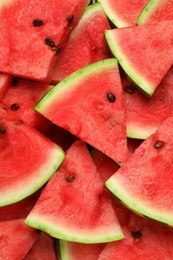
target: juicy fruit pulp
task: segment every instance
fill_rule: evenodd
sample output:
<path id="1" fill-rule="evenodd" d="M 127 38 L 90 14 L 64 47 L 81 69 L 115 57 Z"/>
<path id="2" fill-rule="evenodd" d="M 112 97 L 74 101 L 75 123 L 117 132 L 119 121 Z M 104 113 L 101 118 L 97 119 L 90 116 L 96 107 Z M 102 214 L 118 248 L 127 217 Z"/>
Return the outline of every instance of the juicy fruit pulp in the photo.
<path id="1" fill-rule="evenodd" d="M 47 185 L 36 204 L 26 219 L 26 223 L 34 228 L 38 228 L 47 232 L 51 235 L 57 238 L 72 241 L 91 244 L 96 243 L 102 243 L 122 239 L 123 235 L 119 224 L 112 206 L 111 201 L 105 189 L 87 148 L 85 143 L 80 140 L 74 143 L 67 152 L 65 159 L 62 165 Z"/>
<path id="2" fill-rule="evenodd" d="M 74 73 L 62 81 L 55 87 L 47 93 L 37 105 L 35 109 L 57 125 L 64 128 L 112 158 L 114 160 L 121 163 L 127 159 L 127 146 L 125 120 L 125 116 L 123 94 L 117 63 L 115 59 L 107 59 L 90 65 Z"/>

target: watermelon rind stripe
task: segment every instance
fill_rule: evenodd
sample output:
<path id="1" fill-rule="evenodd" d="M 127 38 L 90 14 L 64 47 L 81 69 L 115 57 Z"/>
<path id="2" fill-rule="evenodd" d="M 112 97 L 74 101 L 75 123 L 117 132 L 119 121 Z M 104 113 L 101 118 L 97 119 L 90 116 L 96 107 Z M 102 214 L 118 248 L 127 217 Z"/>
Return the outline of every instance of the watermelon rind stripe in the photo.
<path id="1" fill-rule="evenodd" d="M 164 0 L 150 0 L 145 6 L 138 17 L 137 20 L 136 24 L 139 25 L 141 25 L 147 23 L 148 19 L 155 11 L 158 6 L 163 5 L 164 5 L 165 2 L 167 2 L 167 0 L 166 1 Z"/>
<path id="2" fill-rule="evenodd" d="M 68 247 L 68 242 L 64 240 L 59 240 L 59 247 L 61 260 L 69 260 L 70 254 L 69 256 Z"/>
<path id="3" fill-rule="evenodd" d="M 99 1 L 103 9 L 103 11 L 104 11 L 106 15 L 111 21 L 115 26 L 120 28 L 123 27 L 127 27 L 131 25 L 132 24 L 130 24 L 125 21 L 121 19 L 115 11 L 115 10 L 112 9 L 109 4 L 109 1 L 105 0 L 98 0 L 98 3 Z"/>
<path id="4" fill-rule="evenodd" d="M 146 79 L 144 77 L 133 65 L 128 59 L 121 48 L 118 41 L 112 31 L 113 30 L 105 30 L 105 37 L 112 53 L 116 58 L 128 76 L 135 82 L 137 86 L 143 90 L 147 95 L 152 96 L 152 95 L 154 92 L 155 86 Z"/>
<path id="5" fill-rule="evenodd" d="M 40 113 L 44 114 L 44 110 L 46 112 L 51 105 L 52 104 L 58 100 L 58 98 L 63 99 L 65 96 L 66 92 L 70 94 L 70 91 L 74 91 L 74 87 L 78 85 L 76 84 L 72 84 L 77 82 L 79 83 L 83 81 L 91 74 L 100 72 L 98 71 L 103 71 L 106 69 L 114 68 L 118 66 L 117 64 L 117 60 L 115 58 L 112 58 L 108 59 L 93 63 L 73 73 L 69 76 L 64 79 L 53 88 L 44 96 L 43 97 L 35 107 L 35 110 Z"/>
<path id="6" fill-rule="evenodd" d="M 129 138 L 140 139 L 144 140 L 154 133 L 156 132 L 157 128 L 151 127 L 149 125 L 147 126 L 142 126 L 142 127 L 135 124 L 136 123 L 132 124 L 128 124 L 127 122 L 126 127 L 126 131 L 128 139 Z"/>
<path id="7" fill-rule="evenodd" d="M 165 209 L 159 210 L 152 205 L 148 202 L 141 200 L 134 195 L 129 192 L 128 193 L 128 188 L 121 184 L 117 177 L 114 175 L 108 179 L 105 184 L 108 189 L 117 197 L 121 200 L 123 204 L 133 211 L 145 217 L 148 217 L 155 220 L 170 225 L 168 226 L 173 226 L 173 212 L 172 214 L 168 214 L 168 213 L 163 211 Z"/>
<path id="8" fill-rule="evenodd" d="M 110 228 L 106 227 L 99 226 L 99 227 L 95 229 L 93 228 L 89 230 L 81 229 L 77 229 L 77 227 L 63 226 L 62 220 L 60 221 L 61 225 L 53 222 L 52 223 L 48 216 L 47 217 L 34 213 L 31 212 L 28 216 L 25 221 L 26 224 L 32 227 L 43 231 L 46 232 L 53 237 L 64 240 L 89 244 L 110 242 L 123 239 L 124 235 L 121 229 L 122 228 L 111 226 Z"/>
<path id="9" fill-rule="evenodd" d="M 29 174 L 28 179 L 25 178 L 18 183 L 17 183 L 15 187 L 13 184 L 13 188 L 9 187 L 9 190 L 5 189 L 7 190 L 1 192 L 0 201 L 0 207 L 12 204 L 22 200 L 23 199 L 29 196 L 35 192 L 43 186 L 51 177 L 58 168 L 64 159 L 65 155 L 63 151 L 59 146 L 55 145 L 55 147 L 50 152 L 49 157 L 45 162 L 45 163 L 39 166 L 38 167 L 34 173 L 32 171 L 32 179 L 30 175 Z"/>

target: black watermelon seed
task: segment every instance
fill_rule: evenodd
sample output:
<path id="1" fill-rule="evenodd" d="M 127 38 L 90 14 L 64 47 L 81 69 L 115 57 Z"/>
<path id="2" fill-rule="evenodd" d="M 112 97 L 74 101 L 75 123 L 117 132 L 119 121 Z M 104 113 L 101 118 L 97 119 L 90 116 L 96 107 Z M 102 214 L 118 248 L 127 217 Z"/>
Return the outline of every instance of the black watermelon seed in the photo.
<path id="1" fill-rule="evenodd" d="M 116 98 L 114 94 L 110 92 L 107 94 L 107 96 L 108 100 L 113 103 L 114 102 L 116 101 Z"/>
<path id="2" fill-rule="evenodd" d="M 55 49 L 56 53 L 57 54 L 60 52 L 61 48 L 57 46 L 56 47 L 56 51 Z"/>
<path id="3" fill-rule="evenodd" d="M 23 120 L 20 119 L 16 121 L 17 126 L 18 125 L 22 125 L 23 124 Z"/>
<path id="4" fill-rule="evenodd" d="M 11 83 L 12 86 L 17 86 L 18 82 L 18 79 L 14 77 Z"/>
<path id="5" fill-rule="evenodd" d="M 33 25 L 34 27 L 38 27 L 42 25 L 43 25 L 43 21 L 39 19 L 37 19 L 33 21 Z"/>
<path id="6" fill-rule="evenodd" d="M 0 134 L 6 134 L 6 130 L 1 124 L 0 127 Z"/>
<path id="7" fill-rule="evenodd" d="M 67 18 L 67 20 L 69 24 L 73 22 L 74 18 L 74 15 L 70 16 Z"/>
<path id="8" fill-rule="evenodd" d="M 54 42 L 49 38 L 46 38 L 45 41 L 46 44 L 51 47 L 55 47 L 56 46 Z"/>
<path id="9" fill-rule="evenodd" d="M 11 105 L 10 108 L 14 111 L 18 110 L 19 108 L 19 104 L 17 103 L 15 103 Z"/>
<path id="10" fill-rule="evenodd" d="M 140 239 L 142 237 L 142 233 L 139 231 L 132 231 L 131 234 L 134 239 Z"/>
<path id="11" fill-rule="evenodd" d="M 130 86 L 127 86 L 124 88 L 125 92 L 126 92 L 130 94 L 133 94 L 135 90 L 134 88 Z"/>
<path id="12" fill-rule="evenodd" d="M 72 175 L 70 175 L 66 177 L 66 181 L 70 183 L 74 181 L 75 177 Z"/>
<path id="13" fill-rule="evenodd" d="M 154 144 L 154 148 L 159 149 L 157 148 L 162 148 L 164 145 L 164 141 L 156 140 Z"/>

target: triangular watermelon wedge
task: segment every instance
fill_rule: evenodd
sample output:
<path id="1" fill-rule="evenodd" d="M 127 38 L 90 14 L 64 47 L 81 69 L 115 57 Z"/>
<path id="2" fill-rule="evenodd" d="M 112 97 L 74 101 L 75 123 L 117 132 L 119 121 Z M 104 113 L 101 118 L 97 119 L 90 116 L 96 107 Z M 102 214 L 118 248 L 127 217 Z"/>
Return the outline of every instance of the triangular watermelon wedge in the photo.
<path id="1" fill-rule="evenodd" d="M 19 201 L 25 198 L 33 193 L 43 186 L 53 174 L 62 162 L 64 158 L 64 153 L 60 147 L 55 144 L 35 130 L 26 125 L 20 120 L 13 119 L 11 113 L 7 111 L 2 105 L 0 108 L 0 179 L 0 206 L 8 205 Z"/>
<path id="2" fill-rule="evenodd" d="M 106 31 L 105 34 L 108 44 L 112 52 L 115 56 L 119 62 L 122 67 L 131 79 L 136 83 L 138 87 L 142 89 L 147 95 L 152 96 L 152 95 L 170 68 L 173 62 L 173 42 L 172 38 L 173 30 L 173 24 L 172 20 L 166 20 L 154 24 L 150 24 L 138 26 L 134 26 L 130 27 L 111 30 Z"/>
<path id="3" fill-rule="evenodd" d="M 38 235 L 37 231 L 29 227 L 24 223 L 24 219 L 15 219 L 17 220 L 1 221 L 0 222 L 0 259 L 4 260 L 13 259 L 17 260 L 19 259 L 23 259 L 30 249 L 36 240 L 38 236 Z"/>
<path id="4" fill-rule="evenodd" d="M 79 140 L 74 143 L 67 152 L 64 162 L 57 172 L 51 179 L 46 186 L 37 202 L 26 219 L 26 223 L 31 226 L 38 229 L 44 230 L 52 236 L 60 239 L 89 244 L 100 243 L 122 239 L 124 237 L 114 211 L 108 194 L 104 187 L 86 145 L 83 141 Z"/>
<path id="5" fill-rule="evenodd" d="M 127 146 L 125 120 L 123 92 L 118 69 L 117 61 L 113 58 L 94 63 L 85 67 L 66 78 L 46 94 L 43 98 L 37 105 L 35 109 L 57 125 L 64 128 L 107 155 L 117 162 L 124 162 L 127 158 Z"/>
<path id="6" fill-rule="evenodd" d="M 2 0 L 0 6 L 0 29 L 1 33 L 0 44 L 0 71 L 24 78 L 46 82 L 50 81 L 51 72 L 56 60 L 58 53 L 66 41 L 72 29 L 78 22 L 78 21 L 89 2 L 89 0 L 70 0 L 66 1 L 56 0 L 43 1 L 37 0 L 10 0 L 12 1 Z"/>
<path id="7" fill-rule="evenodd" d="M 138 213 L 169 225 L 173 227 L 173 152 L 172 148 L 173 144 L 173 117 L 171 117 L 166 119 L 162 125 L 158 129 L 155 134 L 152 135 L 139 146 L 124 165 L 106 182 L 106 186 L 125 204 L 134 211 Z"/>

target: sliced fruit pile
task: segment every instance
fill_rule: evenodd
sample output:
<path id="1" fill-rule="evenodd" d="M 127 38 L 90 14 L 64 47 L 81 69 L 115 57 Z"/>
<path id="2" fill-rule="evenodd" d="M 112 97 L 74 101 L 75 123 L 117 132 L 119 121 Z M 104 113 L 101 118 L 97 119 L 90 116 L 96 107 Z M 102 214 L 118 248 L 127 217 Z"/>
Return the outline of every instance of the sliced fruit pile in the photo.
<path id="1" fill-rule="evenodd" d="M 173 151 L 173 57 L 173 0 L 155 1 L 157 0 L 129 1 L 98 0 L 98 3 L 79 0 L 68 1 L 52 0 L 48 2 L 18 0 L 4 1 L 0 4 L 1 37 L 0 42 L 0 195 L 0 259 L 29 260 L 98 260 L 148 260 L 173 259 Z"/>

